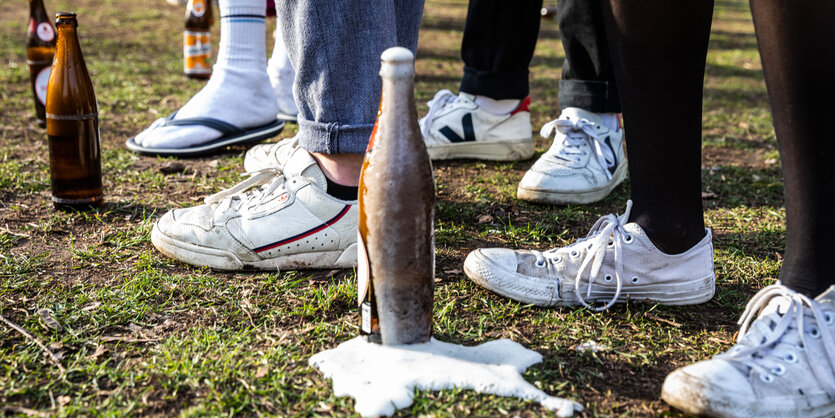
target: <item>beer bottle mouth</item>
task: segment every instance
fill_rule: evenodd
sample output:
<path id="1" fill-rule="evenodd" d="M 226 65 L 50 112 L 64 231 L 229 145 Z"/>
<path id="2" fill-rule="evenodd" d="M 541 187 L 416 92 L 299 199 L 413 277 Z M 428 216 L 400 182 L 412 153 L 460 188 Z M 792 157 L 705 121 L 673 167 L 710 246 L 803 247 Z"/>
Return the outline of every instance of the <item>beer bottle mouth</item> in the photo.
<path id="1" fill-rule="evenodd" d="M 76 17 L 76 13 L 72 12 L 56 12 L 56 25 L 68 24 L 72 23 L 74 28 L 78 26 Z"/>

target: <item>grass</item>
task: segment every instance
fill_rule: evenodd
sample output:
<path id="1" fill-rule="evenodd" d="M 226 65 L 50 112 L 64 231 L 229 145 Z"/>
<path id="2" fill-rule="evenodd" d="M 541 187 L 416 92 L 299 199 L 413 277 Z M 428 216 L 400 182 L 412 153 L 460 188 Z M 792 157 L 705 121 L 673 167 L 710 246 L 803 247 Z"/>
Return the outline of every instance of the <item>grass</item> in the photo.
<path id="1" fill-rule="evenodd" d="M 168 175 L 158 170 L 172 159 L 141 157 L 126 151 L 123 142 L 157 118 L 180 108 L 203 84 L 181 75 L 182 10 L 160 3 L 152 7 L 136 2 L 54 0 L 47 3 L 48 11 L 73 10 L 79 13 L 81 41 L 101 109 L 103 164 L 107 203 L 97 213 L 54 212 L 49 201 L 48 160 L 44 132 L 35 126 L 23 46 L 27 10 L 21 5 L 0 5 L 0 109 L 0 262 L 0 315 L 22 326 L 58 356 L 66 372 L 60 371 L 34 343 L 0 323 L 0 408 L 10 414 L 203 416 L 240 415 L 352 415 L 353 400 L 334 397 L 329 382 L 306 364 L 311 355 L 358 335 L 354 270 L 229 273 L 195 268 L 167 259 L 152 247 L 149 237 L 152 224 L 169 209 L 197 205 L 203 197 L 239 181 L 243 147 L 215 157 L 182 160 L 186 170 Z M 436 228 L 437 260 L 433 333 L 440 340 L 469 345 L 507 337 L 543 354 L 544 362 L 529 369 L 524 377 L 550 394 L 572 398 L 586 405 L 585 415 L 657 416 L 678 414 L 658 399 L 662 380 L 670 370 L 728 349 L 744 304 L 755 291 L 773 281 L 779 271 L 786 226 L 779 161 L 747 2 L 739 0 L 717 2 L 705 81 L 703 168 L 706 224 L 713 229 L 718 295 L 706 305 L 680 308 L 628 303 L 602 315 L 576 309 L 541 309 L 504 299 L 472 284 L 460 271 L 467 252 L 486 245 L 548 249 L 580 238 L 600 215 L 622 211 L 629 193 L 628 181 L 598 205 L 554 207 L 516 200 L 515 187 L 534 160 L 515 163 L 447 162 L 434 164 L 438 193 Z M 419 114 L 439 88 L 457 89 L 463 67 L 458 52 L 467 1 L 427 2 L 418 52 L 416 87 Z M 505 415 L 540 416 L 548 412 L 532 403 L 457 390 L 416 393 L 415 404 L 398 415 Z M 531 65 L 532 121 L 536 129 L 557 114 L 557 82 L 564 56 L 554 22 L 543 21 L 535 57 Z M 609 347 L 600 353 L 578 352 L 576 346 L 590 340 Z M 39 311 L 45 309 L 63 326 L 61 332 L 48 327 Z M 537 153 L 547 150 L 549 140 L 536 138 Z M 281 137 L 293 136 L 296 128 L 290 126 Z"/>

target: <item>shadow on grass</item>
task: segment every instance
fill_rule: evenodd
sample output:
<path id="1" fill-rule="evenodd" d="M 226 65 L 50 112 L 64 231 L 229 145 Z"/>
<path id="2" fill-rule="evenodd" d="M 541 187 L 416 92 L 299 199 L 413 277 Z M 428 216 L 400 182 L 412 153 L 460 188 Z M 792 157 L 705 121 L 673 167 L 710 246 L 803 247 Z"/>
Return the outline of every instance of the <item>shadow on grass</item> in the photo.
<path id="1" fill-rule="evenodd" d="M 711 32 L 709 44 L 709 50 L 713 51 L 718 50 L 728 51 L 731 50 L 744 50 L 756 52 L 757 50 L 757 43 L 756 38 L 753 33 L 743 33 L 712 29 Z M 740 19 L 740 21 L 750 22 L 750 15 L 748 19 L 744 20 Z"/>

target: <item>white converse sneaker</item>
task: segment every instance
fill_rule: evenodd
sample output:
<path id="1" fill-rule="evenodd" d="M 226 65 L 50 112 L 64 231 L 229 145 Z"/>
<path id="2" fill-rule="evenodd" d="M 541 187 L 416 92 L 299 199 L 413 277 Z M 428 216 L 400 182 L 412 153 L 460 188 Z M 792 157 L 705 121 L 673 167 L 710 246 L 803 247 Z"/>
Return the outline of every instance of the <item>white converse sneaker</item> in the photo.
<path id="1" fill-rule="evenodd" d="M 206 198 L 204 205 L 167 212 L 154 226 L 151 237 L 154 245 L 164 254 L 189 264 L 227 270 L 238 270 L 246 267 L 266 270 L 310 268 L 348 268 L 357 265 L 357 247 L 358 210 L 356 201 L 341 201 L 326 194 L 326 179 L 313 158 L 303 149 L 297 148 L 287 160 L 282 168 L 270 168 L 253 173 L 250 178 L 228 189 Z"/>
<path id="2" fill-rule="evenodd" d="M 275 168 L 282 169 L 291 156 L 300 148 L 298 141 L 295 137 L 282 139 L 281 141 L 274 143 L 259 144 L 250 148 L 245 155 L 244 160 L 244 168 L 246 172 L 254 172 L 270 168 Z"/>
<path id="3" fill-rule="evenodd" d="M 687 413 L 710 416 L 759 417 L 835 417 L 835 285 L 813 300 L 778 283 L 761 290 L 752 298 L 739 322 L 741 326 L 737 344 L 728 351 L 711 359 L 678 369 L 668 375 L 662 388 L 662 400 Z"/>
<path id="4" fill-rule="evenodd" d="M 603 199 L 626 177 L 627 169 L 626 158 L 623 143 L 623 130 L 611 131 L 597 114 L 577 108 L 565 108 L 558 119 L 545 124 L 541 131 L 541 135 L 547 138 L 555 134 L 553 143 L 549 150 L 541 156 L 524 176 L 518 187 L 517 195 L 520 199 L 538 202 L 562 204 L 572 203 L 581 204 L 596 202 Z"/>
<path id="5" fill-rule="evenodd" d="M 524 99 L 517 109 L 505 115 L 497 115 L 481 109 L 474 101 L 474 96 L 463 92 L 456 96 L 448 90 L 440 90 L 429 103 L 429 112 L 420 121 L 421 131 L 431 160 L 440 160 L 462 158 L 503 161 L 525 160 L 531 157 L 534 153 L 529 110 L 529 98 Z"/>
<path id="6" fill-rule="evenodd" d="M 713 297 L 715 279 L 713 265 L 713 253 L 710 230 L 706 228 L 706 236 L 691 249 L 681 254 L 669 255 L 657 249 L 637 223 L 626 223 L 632 206 L 630 201 L 624 214 L 619 217 L 609 214 L 599 219 L 585 238 L 567 246 L 542 252 L 534 250 L 514 250 L 501 248 L 479 249 L 470 253 L 464 263 L 465 274 L 482 287 L 515 300 L 541 306 L 588 306 L 593 303 L 604 303 L 594 310 L 605 310 L 617 302 L 624 302 L 628 299 L 668 305 L 682 305 L 706 302 Z"/>

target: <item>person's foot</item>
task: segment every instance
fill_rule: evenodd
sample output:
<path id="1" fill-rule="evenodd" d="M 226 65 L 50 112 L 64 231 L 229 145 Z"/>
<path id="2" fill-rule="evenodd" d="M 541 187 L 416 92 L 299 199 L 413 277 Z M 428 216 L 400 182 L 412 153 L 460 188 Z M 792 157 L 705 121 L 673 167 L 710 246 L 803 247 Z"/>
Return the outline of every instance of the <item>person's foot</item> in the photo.
<path id="1" fill-rule="evenodd" d="M 332 154 L 310 153 L 317 163 L 320 170 L 324 173 L 328 180 L 340 185 L 355 188 L 358 184 L 364 158 L 364 154 Z M 253 172 L 269 168 L 282 169 L 289 159 L 300 147 L 298 140 L 294 137 L 284 139 L 276 143 L 260 144 L 249 149 L 245 155 L 244 162 L 244 167 L 247 172 Z"/>
<path id="2" fill-rule="evenodd" d="M 234 142 L 246 143 L 280 133 L 282 125 L 275 122 L 278 111 L 275 97 L 266 71 L 265 32 L 265 3 L 261 0 L 220 1 L 221 37 L 217 60 L 210 79 L 204 87 L 170 118 L 160 118 L 130 141 L 129 145 L 139 152 L 148 152 L 154 149 L 172 150 L 194 148 L 229 137 Z M 248 19 L 235 19 L 230 16 L 247 15 Z"/>
<path id="3" fill-rule="evenodd" d="M 534 164 L 524 176 L 518 187 L 517 195 L 520 199 L 538 202 L 559 204 L 576 203 L 581 204 L 595 202 L 604 199 L 627 175 L 627 166 L 623 143 L 623 129 L 610 130 L 597 114 L 577 108 L 565 108 L 559 118 L 544 125 L 540 134 L 546 138 L 554 135 L 553 144 Z"/>
<path id="4" fill-rule="evenodd" d="M 244 268 L 265 269 L 349 268 L 357 265 L 357 240 L 358 214 L 357 201 L 343 201 L 326 194 L 327 180 L 310 154 L 301 148 L 288 149 L 288 154 L 281 169 L 268 169 L 252 173 L 250 178 L 228 189 L 206 198 L 205 204 L 190 208 L 173 210 L 164 215 L 154 226 L 151 237 L 155 247 L 168 256 L 189 264 L 227 270 L 239 270 Z"/>
<path id="5" fill-rule="evenodd" d="M 254 172 L 270 168 L 275 168 L 282 169 L 291 156 L 300 148 L 298 140 L 295 137 L 282 139 L 280 142 L 260 144 L 251 147 L 246 153 L 244 159 L 244 168 L 246 172 Z"/>
<path id="6" fill-rule="evenodd" d="M 586 237 L 567 246 L 542 252 L 534 250 L 516 250 L 501 248 L 477 249 L 468 255 L 464 264 L 465 274 L 477 284 L 500 295 L 522 302 L 542 306 L 588 306 L 592 304 L 604 304 L 594 309 L 602 310 L 627 299 L 667 305 L 681 305 L 703 303 L 713 298 L 715 281 L 711 232 L 706 228 L 706 236 L 687 252 L 673 255 L 666 254 L 657 249 L 637 223 L 626 223 L 631 207 L 631 200 L 622 216 L 610 214 L 599 219 Z"/>
<path id="7" fill-rule="evenodd" d="M 704 416 L 767 417 L 835 417 L 835 285 L 813 300 L 777 283 L 761 290 L 751 299 L 740 321 L 741 326 L 737 343 L 734 347 L 710 360 L 703 361 L 675 370 L 667 376 L 662 388 L 662 400 L 687 413 Z"/>
<path id="8" fill-rule="evenodd" d="M 231 68 L 219 68 L 215 66 L 214 72 L 206 85 L 181 108 L 176 113 L 172 121 L 207 118 L 221 121 L 245 131 L 254 128 L 267 125 L 275 121 L 278 110 L 272 88 L 265 72 L 242 70 Z M 139 146 L 146 148 L 175 149 L 184 149 L 211 142 L 222 137 L 224 133 L 208 125 L 182 125 L 172 124 L 165 118 L 159 118 L 144 131 L 138 134 L 134 140 Z"/>
<path id="9" fill-rule="evenodd" d="M 448 90 L 440 90 L 429 103 L 429 112 L 420 121 L 422 135 L 431 159 L 436 160 L 463 158 L 503 161 L 523 160 L 531 157 L 534 153 L 529 110 L 529 98 L 524 99 L 516 109 L 504 114 L 497 114 L 486 111 L 475 103 L 475 96 L 463 92 L 456 96 Z"/>

